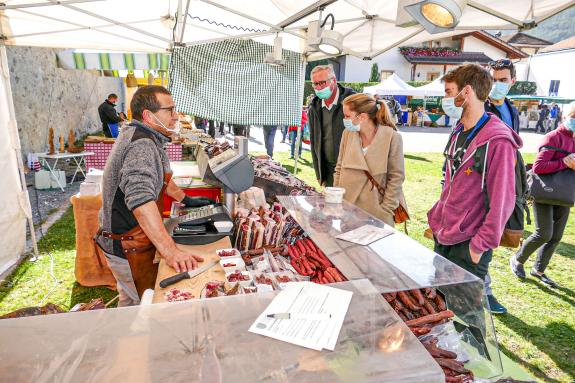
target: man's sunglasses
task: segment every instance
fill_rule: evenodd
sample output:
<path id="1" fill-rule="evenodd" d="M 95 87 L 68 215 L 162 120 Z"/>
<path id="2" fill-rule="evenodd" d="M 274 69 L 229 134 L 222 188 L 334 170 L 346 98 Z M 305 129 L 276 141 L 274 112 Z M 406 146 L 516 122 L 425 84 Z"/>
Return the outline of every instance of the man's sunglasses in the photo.
<path id="1" fill-rule="evenodd" d="M 495 61 L 491 61 L 487 64 L 493 69 L 498 69 L 509 68 L 513 67 L 513 62 L 510 60 L 506 59 L 502 59 L 500 60 Z"/>

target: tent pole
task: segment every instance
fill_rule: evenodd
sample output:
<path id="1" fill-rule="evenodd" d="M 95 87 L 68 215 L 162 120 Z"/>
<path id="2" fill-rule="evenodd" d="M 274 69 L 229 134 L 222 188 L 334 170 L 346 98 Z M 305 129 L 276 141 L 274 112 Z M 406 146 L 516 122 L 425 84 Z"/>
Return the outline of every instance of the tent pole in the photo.
<path id="1" fill-rule="evenodd" d="M 299 158 L 299 149 L 302 144 L 302 140 L 303 126 L 301 126 L 301 129 L 297 129 L 295 149 L 294 150 L 294 175 L 297 175 L 297 169 Z M 303 98 L 305 87 L 305 74 L 307 63 L 307 58 L 302 55 L 303 59 L 302 66 L 303 79 L 302 84 L 302 96 Z M 300 120 L 300 126 L 301 124 L 301 118 Z M 303 100 L 301 103 L 303 104 Z"/>
<path id="2" fill-rule="evenodd" d="M 6 98 L 11 119 L 12 120 L 9 127 L 11 130 L 8 138 L 12 141 L 12 146 L 14 150 L 14 154 L 17 160 L 19 173 L 20 177 L 21 195 L 19 199 L 21 202 L 24 195 L 27 203 L 25 213 L 29 227 L 35 258 L 39 258 L 39 253 L 36 239 L 35 232 L 31 210 L 29 196 L 26 183 L 22 158 L 20 151 L 20 144 L 17 129 L 17 124 L 15 116 L 15 110 L 13 100 L 7 56 L 6 47 L 3 41 L 0 39 L 0 71 L 0 75 L 6 76 Z M 2 31 L 2 27 L 0 22 L 0 35 Z"/>

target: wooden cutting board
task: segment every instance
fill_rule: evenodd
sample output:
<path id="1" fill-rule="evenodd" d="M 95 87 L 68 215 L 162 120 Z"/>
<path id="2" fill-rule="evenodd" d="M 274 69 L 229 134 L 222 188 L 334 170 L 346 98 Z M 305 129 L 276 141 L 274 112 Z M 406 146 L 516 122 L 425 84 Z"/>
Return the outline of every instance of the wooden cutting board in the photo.
<path id="1" fill-rule="evenodd" d="M 190 291 L 194 297 L 199 298 L 204 287 L 207 282 L 216 280 L 221 281 L 225 281 L 225 272 L 219 263 L 201 274 L 191 279 L 186 279 L 175 284 L 171 285 L 164 289 L 159 286 L 159 282 L 164 279 L 177 274 L 174 269 L 167 265 L 163 258 L 159 265 L 158 274 L 154 291 L 153 303 L 160 303 L 167 302 L 163 294 L 173 288 L 177 288 L 181 291 Z M 232 248 L 229 236 L 212 243 L 204 245 L 186 245 L 176 244 L 180 249 L 191 252 L 204 258 L 204 261 L 197 266 L 201 267 L 205 262 L 220 259 L 216 254 L 216 250 L 228 248 Z"/>

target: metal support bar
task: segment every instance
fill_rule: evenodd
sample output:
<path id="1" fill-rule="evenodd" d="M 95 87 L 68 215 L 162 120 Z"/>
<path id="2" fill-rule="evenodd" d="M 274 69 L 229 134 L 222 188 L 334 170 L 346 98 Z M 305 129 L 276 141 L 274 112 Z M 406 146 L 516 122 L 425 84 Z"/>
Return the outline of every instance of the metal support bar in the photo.
<path id="1" fill-rule="evenodd" d="M 133 27 L 127 24 L 117 21 L 87 10 L 82 9 L 72 5 L 62 4 L 57 4 L 67 8 L 90 16 L 99 19 L 103 20 L 116 25 L 133 31 L 153 38 L 159 40 L 160 40 L 170 44 L 171 40 L 167 38 L 162 37 L 138 28 Z M 47 0 L 53 3 L 59 3 L 55 0 Z"/>
<path id="2" fill-rule="evenodd" d="M 181 27 L 180 34 L 178 37 L 178 42 L 181 43 L 183 42 L 184 34 L 185 34 L 185 30 L 187 23 L 186 21 L 188 16 L 190 4 L 190 0 L 187 0 L 186 3 L 185 12 L 182 16 L 182 22 Z"/>
<path id="3" fill-rule="evenodd" d="M 34 3 L 18 4 L 12 5 L 0 4 L 0 10 L 17 9 L 37 7 L 44 7 L 58 5 L 63 5 L 81 3 L 100 2 L 106 0 L 64 0 L 60 1 L 55 1 L 51 3 Z"/>
<path id="4" fill-rule="evenodd" d="M 337 1 L 338 0 L 320 0 L 286 19 L 280 22 L 277 26 L 282 29 L 310 15 L 316 12 L 321 8 L 323 8 Z"/>
<path id="5" fill-rule="evenodd" d="M 424 27 L 420 26 L 419 28 L 410 34 L 398 41 L 379 51 L 374 53 L 375 52 L 370 52 L 369 57 L 370 58 L 372 59 L 377 56 L 386 52 L 387 51 L 396 47 L 415 36 L 424 31 Z"/>
<path id="6" fill-rule="evenodd" d="M 299 158 L 300 147 L 302 144 L 302 139 L 304 126 L 301 126 L 301 129 L 297 129 L 296 139 L 294 153 L 294 175 L 297 175 L 297 169 Z M 302 72 L 305 77 L 305 74 L 307 63 L 305 56 L 302 56 L 303 60 L 302 65 Z M 303 97 L 305 86 L 305 82 L 306 81 L 302 82 L 302 95 Z M 301 120 L 300 123 L 301 125 Z"/>

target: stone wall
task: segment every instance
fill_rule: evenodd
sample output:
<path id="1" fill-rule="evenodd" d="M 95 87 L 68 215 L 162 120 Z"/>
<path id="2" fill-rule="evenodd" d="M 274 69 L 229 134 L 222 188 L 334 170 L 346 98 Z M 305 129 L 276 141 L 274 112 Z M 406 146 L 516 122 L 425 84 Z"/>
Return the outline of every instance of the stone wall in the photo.
<path id="1" fill-rule="evenodd" d="M 120 78 L 106 77 L 101 76 L 99 71 L 75 70 L 65 70 L 57 67 L 56 49 L 47 48 L 6 46 L 15 109 L 23 156 L 30 152 L 42 152 L 48 149 L 48 129 L 53 126 L 56 138 L 62 128 L 66 142 L 70 128 L 74 130 L 77 137 L 102 130 L 97 110 L 98 106 L 104 101 L 109 93 L 119 94 L 118 111 L 122 105 L 124 84 Z M 57 137 L 54 144 L 58 148 Z"/>

